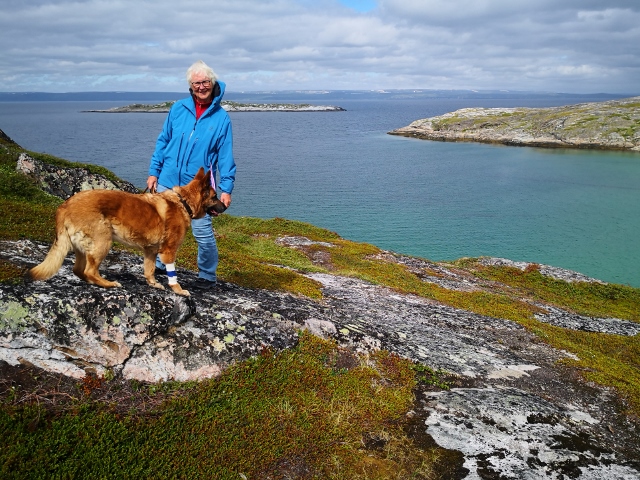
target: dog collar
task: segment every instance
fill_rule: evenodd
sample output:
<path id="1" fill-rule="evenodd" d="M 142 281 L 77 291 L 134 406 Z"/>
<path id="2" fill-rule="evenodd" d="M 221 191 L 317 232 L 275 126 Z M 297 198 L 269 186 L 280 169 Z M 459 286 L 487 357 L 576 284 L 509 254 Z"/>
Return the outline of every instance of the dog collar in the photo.
<path id="1" fill-rule="evenodd" d="M 193 212 L 191 208 L 181 195 L 177 192 L 174 191 L 178 197 L 181 203 L 187 212 L 190 217 L 193 218 Z"/>

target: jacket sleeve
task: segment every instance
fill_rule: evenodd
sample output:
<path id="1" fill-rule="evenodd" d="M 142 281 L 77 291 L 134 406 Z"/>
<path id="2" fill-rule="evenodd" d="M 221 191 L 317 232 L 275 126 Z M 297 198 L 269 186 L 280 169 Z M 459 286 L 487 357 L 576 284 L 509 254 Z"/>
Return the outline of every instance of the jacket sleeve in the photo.
<path id="1" fill-rule="evenodd" d="M 231 194 L 234 186 L 236 170 L 236 166 L 233 155 L 233 139 L 231 122 L 228 120 L 224 126 L 219 137 L 217 146 L 218 156 L 217 165 L 220 176 L 218 188 L 219 191 Z"/>
<path id="2" fill-rule="evenodd" d="M 171 138 L 171 122 L 172 112 L 171 109 L 164 123 L 163 128 L 157 139 L 155 150 L 152 156 L 148 173 L 149 176 L 154 176 L 159 177 L 164 161 L 164 151 Z"/>

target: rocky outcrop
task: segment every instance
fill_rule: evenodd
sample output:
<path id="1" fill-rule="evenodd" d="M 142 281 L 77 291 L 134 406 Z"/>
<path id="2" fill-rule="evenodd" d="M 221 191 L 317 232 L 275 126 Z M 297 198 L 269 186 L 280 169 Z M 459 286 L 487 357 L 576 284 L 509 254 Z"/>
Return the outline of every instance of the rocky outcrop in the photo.
<path id="1" fill-rule="evenodd" d="M 640 151 L 640 96 L 626 99 L 539 109 L 527 108 L 467 108 L 443 115 L 414 121 L 410 125 L 389 132 L 389 134 L 439 141 L 472 141 L 486 143 L 497 143 L 518 146 L 606 149 Z"/>
<path id="2" fill-rule="evenodd" d="M 133 193 L 140 193 L 139 189 L 132 184 L 122 180 L 110 180 L 103 175 L 92 173 L 84 168 L 75 168 L 61 167 L 42 162 L 33 158 L 25 153 L 21 153 L 18 159 L 16 170 L 28 176 L 38 183 L 41 189 L 52 195 L 65 199 L 82 190 L 98 189 L 121 190 Z"/>
<path id="3" fill-rule="evenodd" d="M 640 479 L 640 422 L 624 414 L 625 406 L 614 392 L 585 382 L 574 370 L 558 362 L 573 355 L 553 348 L 515 322 L 484 316 L 352 278 L 326 273 L 311 273 L 306 275 L 322 285 L 323 299 L 318 301 L 281 292 L 245 288 L 222 281 L 216 289 L 184 297 L 150 287 L 143 278 L 141 256 L 113 250 L 101 266 L 106 277 L 122 283 L 122 289 L 102 289 L 79 280 L 72 272 L 73 254 L 68 256 L 59 273 L 46 282 L 19 282 L 0 285 L 0 371 L 5 372 L 25 365 L 74 378 L 94 374 L 153 382 L 165 380 L 195 380 L 215 376 L 230 364 L 254 356 L 267 347 L 278 351 L 296 344 L 300 329 L 337 341 L 342 346 L 362 353 L 382 348 L 443 371 L 454 386 L 449 390 L 436 390 L 423 385 L 416 393 L 418 402 L 410 415 L 438 445 L 462 452 L 464 458 L 463 479 L 516 478 Z M 403 264 L 423 280 L 451 290 L 482 291 L 489 288 L 488 281 L 424 260 L 383 251 L 378 259 Z M 539 302 L 537 320 L 565 328 L 629 336 L 640 334 L 640 324 L 619 319 L 585 317 Z M 50 246 L 24 240 L 0 242 L 0 259 L 23 269 L 42 261 Z M 539 265 L 539 273 L 568 281 L 598 281 L 565 270 Z M 283 236 L 276 241 L 287 248 L 303 249 L 315 246 L 309 238 Z M 486 258 L 482 263 L 528 269 L 531 264 Z M 188 289 L 198 276 L 194 272 L 179 270 L 180 282 Z"/>
<path id="4" fill-rule="evenodd" d="M 277 321 L 277 310 L 286 310 L 286 299 L 275 295 L 258 309 L 256 300 L 242 296 L 243 289 L 231 286 L 220 288 L 229 293 L 221 296 L 184 297 L 149 287 L 142 276 L 142 258 L 125 252 L 112 252 L 102 265 L 106 276 L 127 284 L 124 289 L 105 289 L 90 285 L 74 276 L 71 270 L 73 257 L 67 259 L 59 273 L 47 282 L 35 282 L 2 287 L 0 301 L 0 359 L 12 364 L 31 364 L 46 370 L 79 378 L 88 373 L 103 375 L 108 372 L 128 378 L 151 382 L 166 380 L 192 380 L 216 376 L 227 363 L 255 355 L 268 344 L 282 348 L 296 343 L 296 325 L 285 320 Z M 27 241 L 1 243 L 2 257 L 20 265 L 31 265 L 43 259 L 48 247 Z M 186 285 L 194 282 L 197 276 L 189 272 L 180 272 L 181 281 Z"/>

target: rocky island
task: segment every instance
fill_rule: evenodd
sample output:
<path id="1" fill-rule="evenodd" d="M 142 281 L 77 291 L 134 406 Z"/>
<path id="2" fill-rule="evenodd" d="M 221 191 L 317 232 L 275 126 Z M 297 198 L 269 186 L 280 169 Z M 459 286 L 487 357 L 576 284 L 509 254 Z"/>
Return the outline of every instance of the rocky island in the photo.
<path id="1" fill-rule="evenodd" d="M 344 108 L 337 106 L 322 106 L 307 104 L 279 104 L 241 103 L 229 101 L 223 101 L 221 104 L 222 108 L 229 112 L 328 112 L 345 111 Z M 103 110 L 89 110 L 86 112 L 99 113 L 167 113 L 175 102 L 169 101 L 158 104 L 135 104 Z"/>
<path id="2" fill-rule="evenodd" d="M 522 146 L 562 148 L 577 148 L 623 150 L 640 152 L 640 96 L 625 99 L 546 108 L 466 108 L 439 116 L 414 121 L 410 125 L 388 132 L 389 134 L 438 141 L 467 141 Z"/>

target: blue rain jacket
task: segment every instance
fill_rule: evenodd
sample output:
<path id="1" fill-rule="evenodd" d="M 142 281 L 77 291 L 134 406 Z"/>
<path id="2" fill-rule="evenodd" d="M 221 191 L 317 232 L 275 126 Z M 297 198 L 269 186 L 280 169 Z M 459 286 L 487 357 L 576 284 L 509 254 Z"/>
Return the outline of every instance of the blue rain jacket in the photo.
<path id="1" fill-rule="evenodd" d="M 196 122 L 195 101 L 191 97 L 175 102 L 169 112 L 157 141 L 155 151 L 151 159 L 149 174 L 158 177 L 158 184 L 169 188 L 186 185 L 194 178 L 200 167 L 219 173 L 219 180 L 215 188 L 218 194 L 222 192 L 231 193 L 234 185 L 236 169 L 232 149 L 232 128 L 230 119 L 226 111 L 220 105 L 226 86 L 223 82 L 218 81 L 214 87 L 212 104 Z"/>

